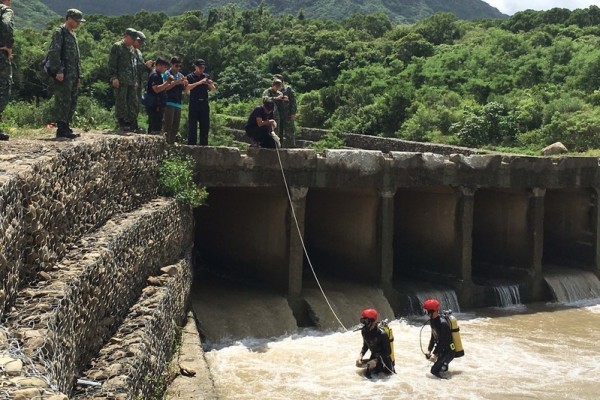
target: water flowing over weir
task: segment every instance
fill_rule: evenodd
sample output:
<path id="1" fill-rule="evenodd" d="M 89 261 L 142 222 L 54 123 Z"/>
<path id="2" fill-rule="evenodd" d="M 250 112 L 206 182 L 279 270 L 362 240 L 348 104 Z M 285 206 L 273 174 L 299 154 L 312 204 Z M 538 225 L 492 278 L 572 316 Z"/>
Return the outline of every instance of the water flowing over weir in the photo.
<path id="1" fill-rule="evenodd" d="M 429 290 L 425 291 L 420 291 L 415 293 L 414 297 L 409 296 L 409 301 L 411 305 L 411 309 L 414 315 L 423 315 L 423 310 L 422 306 L 427 299 L 434 298 L 439 300 L 441 309 L 444 310 L 451 310 L 455 312 L 460 312 L 460 306 L 456 294 L 454 290 Z"/>
<path id="2" fill-rule="evenodd" d="M 548 284 L 553 294 L 556 301 L 560 303 L 572 303 L 577 301 L 595 299 L 600 299 L 600 282 L 597 276 L 593 272 L 578 270 L 566 270 L 555 270 L 545 274 L 544 279 Z"/>
<path id="3" fill-rule="evenodd" d="M 494 291 L 496 296 L 497 302 L 498 307 L 509 307 L 514 306 L 522 304 L 521 303 L 519 288 L 518 283 L 513 285 L 505 285 L 493 286 Z"/>

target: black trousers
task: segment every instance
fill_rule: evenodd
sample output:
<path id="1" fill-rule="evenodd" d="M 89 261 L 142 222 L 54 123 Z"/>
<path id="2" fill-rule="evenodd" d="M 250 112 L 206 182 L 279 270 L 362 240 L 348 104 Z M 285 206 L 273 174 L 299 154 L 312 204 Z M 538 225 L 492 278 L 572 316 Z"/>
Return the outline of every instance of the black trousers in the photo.
<path id="1" fill-rule="evenodd" d="M 199 144 L 204 146 L 208 145 L 208 136 L 210 128 L 210 111 L 208 99 L 202 99 L 200 100 L 196 99 L 195 101 L 190 100 L 188 115 L 188 145 L 197 145 L 197 139 L 198 127 L 200 132 Z"/>
<path id="2" fill-rule="evenodd" d="M 271 130 L 270 129 L 270 125 L 265 125 L 261 127 L 251 128 L 246 130 L 246 135 L 259 145 L 260 147 L 267 148 L 276 148 L 276 144 L 274 140 L 270 134 Z"/>
<path id="3" fill-rule="evenodd" d="M 145 107 L 148 115 L 148 123 L 149 125 L 148 129 L 148 133 L 154 133 L 162 131 L 162 123 L 164 111 L 164 106 L 155 106 L 151 107 Z"/>
<path id="4" fill-rule="evenodd" d="M 431 369 L 431 373 L 436 376 L 440 376 L 439 375 L 441 371 L 447 371 L 449 363 L 454 359 L 454 351 L 449 351 L 438 355 L 437 359 Z"/>

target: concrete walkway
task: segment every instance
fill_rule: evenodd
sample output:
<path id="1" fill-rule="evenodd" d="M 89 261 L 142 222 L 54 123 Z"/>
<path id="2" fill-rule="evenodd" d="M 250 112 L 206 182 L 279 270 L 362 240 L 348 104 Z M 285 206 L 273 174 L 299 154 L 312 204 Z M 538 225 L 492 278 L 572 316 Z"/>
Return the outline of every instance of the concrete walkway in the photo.
<path id="1" fill-rule="evenodd" d="M 182 332 L 181 347 L 177 359 L 173 361 L 178 363 L 180 370 L 184 369 L 195 372 L 195 376 L 185 376 L 181 374 L 174 380 L 167 390 L 165 397 L 168 400 L 217 400 L 218 398 L 213 383 L 208 365 L 204 357 L 204 353 L 201 346 L 200 336 L 197 330 L 193 313 L 189 312 L 187 318 L 187 322 Z"/>

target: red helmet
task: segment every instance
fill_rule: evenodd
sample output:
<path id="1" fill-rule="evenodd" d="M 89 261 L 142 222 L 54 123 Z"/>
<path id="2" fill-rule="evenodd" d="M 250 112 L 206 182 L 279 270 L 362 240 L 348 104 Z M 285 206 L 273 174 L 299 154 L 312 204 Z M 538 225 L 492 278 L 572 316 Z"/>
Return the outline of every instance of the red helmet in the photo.
<path id="1" fill-rule="evenodd" d="M 439 311 L 440 307 L 440 304 L 438 300 L 434 299 L 429 299 L 425 301 L 423 305 L 423 308 L 428 311 Z"/>
<path id="2" fill-rule="evenodd" d="M 378 318 L 378 313 L 375 309 L 369 308 L 371 309 L 366 309 L 362 311 L 361 316 L 361 318 L 367 318 L 376 321 Z"/>

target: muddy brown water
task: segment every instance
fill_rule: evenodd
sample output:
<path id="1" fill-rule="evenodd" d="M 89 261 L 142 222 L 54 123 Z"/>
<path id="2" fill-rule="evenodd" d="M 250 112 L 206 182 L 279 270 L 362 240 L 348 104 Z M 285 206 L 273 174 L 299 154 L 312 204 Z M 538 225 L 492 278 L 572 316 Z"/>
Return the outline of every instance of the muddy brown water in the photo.
<path id="1" fill-rule="evenodd" d="M 325 332 L 302 330 L 273 339 L 248 338 L 227 343 L 208 343 L 205 356 L 210 368 L 219 399 L 267 399 L 271 400 L 344 399 L 599 399 L 600 359 L 600 302 L 592 301 L 567 307 L 555 304 L 539 304 L 515 307 L 507 310 L 485 309 L 458 315 L 466 356 L 451 362 L 448 380 L 439 380 L 430 376 L 428 372 L 431 365 L 422 354 L 420 348 L 421 318 L 395 320 L 391 324 L 395 333 L 396 375 L 367 380 L 353 364 L 361 347 L 360 333 L 351 331 Z M 252 310 L 244 309 L 232 319 L 244 320 L 251 316 Z M 423 346 L 427 345 L 429 330 L 427 326 L 423 330 Z"/>

